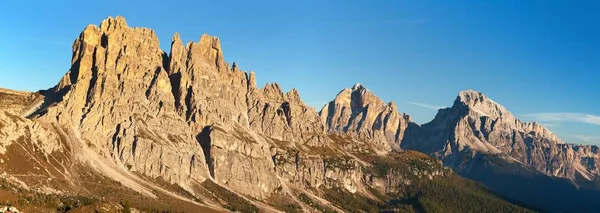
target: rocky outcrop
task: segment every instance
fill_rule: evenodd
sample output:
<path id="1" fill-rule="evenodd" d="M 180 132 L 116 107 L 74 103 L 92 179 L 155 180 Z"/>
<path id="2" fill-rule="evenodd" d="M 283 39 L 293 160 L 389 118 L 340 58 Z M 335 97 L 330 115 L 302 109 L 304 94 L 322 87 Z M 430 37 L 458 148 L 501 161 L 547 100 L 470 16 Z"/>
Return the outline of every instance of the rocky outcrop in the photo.
<path id="1" fill-rule="evenodd" d="M 233 70 L 225 63 L 218 38 L 207 35 L 203 35 L 198 43 L 190 42 L 184 47 L 177 33 L 172 38 L 171 52 L 169 56 L 169 67 L 168 72 L 172 87 L 176 110 L 187 121 L 200 129 L 208 125 L 216 123 L 231 124 L 235 122 L 244 124 L 248 122 L 246 96 L 248 89 L 248 82 L 246 73 L 239 70 L 235 64 Z"/>
<path id="2" fill-rule="evenodd" d="M 263 139 L 255 136 L 251 133 L 241 128 L 231 131 L 227 131 L 216 126 L 205 128 L 199 140 L 205 151 L 210 173 L 216 182 L 229 187 L 233 190 L 243 194 L 258 198 L 264 199 L 268 197 L 280 184 L 276 176 L 272 156 L 275 155 L 275 149 Z"/>
<path id="3" fill-rule="evenodd" d="M 12 206 L 2 206 L 4 207 L 0 207 L 0 212 L 3 213 L 18 213 L 20 212 L 16 207 Z"/>
<path id="4" fill-rule="evenodd" d="M 350 89 L 344 89 L 337 95 L 335 99 L 324 106 L 320 113 L 321 119 L 324 121 L 329 132 L 333 133 L 349 135 L 358 140 L 365 141 L 378 144 L 374 148 L 384 152 L 394 150 L 399 152 L 401 140 L 404 138 L 405 130 L 412 121 L 408 115 L 399 113 L 395 102 L 385 103 L 362 85 L 357 84 Z"/>
<path id="5" fill-rule="evenodd" d="M 330 141 L 326 134 L 325 129 L 316 111 L 301 101 L 298 91 L 294 89 L 285 94 L 281 90 L 278 84 L 273 84 L 268 84 L 259 90 L 252 89 L 248 95 L 249 106 L 248 113 L 250 127 L 255 130 L 277 140 L 294 142 L 305 145 L 316 146 L 324 146 Z"/>

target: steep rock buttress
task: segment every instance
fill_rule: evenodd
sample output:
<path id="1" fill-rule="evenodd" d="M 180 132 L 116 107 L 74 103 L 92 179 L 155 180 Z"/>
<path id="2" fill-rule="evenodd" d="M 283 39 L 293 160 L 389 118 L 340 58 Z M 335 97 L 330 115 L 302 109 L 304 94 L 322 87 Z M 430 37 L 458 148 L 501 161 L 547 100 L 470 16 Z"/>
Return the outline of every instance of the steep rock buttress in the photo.
<path id="1" fill-rule="evenodd" d="M 104 19 L 99 27 L 92 25 L 87 26 L 73 44 L 73 55 L 71 68 L 54 89 L 57 101 L 46 110 L 43 119 L 55 120 L 61 125 L 71 127 L 78 133 L 85 144 L 103 156 L 128 169 L 152 177 L 161 177 L 170 182 L 185 185 L 189 180 L 204 181 L 208 176 L 204 155 L 201 146 L 196 142 L 195 135 L 189 128 L 184 120 L 176 113 L 172 90 L 166 67 L 168 59 L 167 54 L 160 49 L 158 39 L 153 30 L 145 28 L 130 28 L 122 17 Z"/>

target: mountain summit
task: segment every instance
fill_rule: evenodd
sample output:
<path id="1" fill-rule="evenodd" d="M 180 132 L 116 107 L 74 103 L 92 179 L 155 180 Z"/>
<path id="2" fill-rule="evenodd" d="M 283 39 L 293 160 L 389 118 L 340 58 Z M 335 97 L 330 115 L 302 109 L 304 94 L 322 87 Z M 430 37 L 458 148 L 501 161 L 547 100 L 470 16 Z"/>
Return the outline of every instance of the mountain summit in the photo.
<path id="1" fill-rule="evenodd" d="M 334 100 L 325 105 L 320 112 L 321 119 L 325 122 L 328 132 L 333 133 L 351 135 L 355 140 L 378 144 L 374 146 L 379 152 L 387 152 L 392 150 L 399 151 L 399 146 L 404 136 L 404 132 L 411 120 L 409 116 L 398 112 L 397 105 L 393 102 L 386 103 L 362 85 L 357 83 L 351 89 L 347 88 L 338 93 Z"/>
<path id="2" fill-rule="evenodd" d="M 585 153 L 589 146 L 581 146 L 566 144 L 548 129 L 535 122 L 530 123 L 521 121 L 516 118 L 503 106 L 497 103 L 482 93 L 470 89 L 459 93 L 452 107 L 440 110 L 433 121 L 424 125 L 422 129 L 430 134 L 421 135 L 423 142 L 406 144 L 406 146 L 414 146 L 431 153 L 435 152 L 441 157 L 447 157 L 459 153 L 463 150 L 496 154 L 503 153 L 524 164 L 531 166 L 548 175 L 574 180 L 580 177 L 588 177 L 585 179 L 598 179 L 600 173 L 597 169 L 581 162 L 578 158 L 579 153 L 583 156 L 595 155 L 595 153 Z M 552 162 L 559 162 L 576 165 L 553 166 Z M 561 155 L 564 151 L 573 152 L 574 155 Z"/>
<path id="3" fill-rule="evenodd" d="M 452 108 L 457 108 L 462 105 L 479 114 L 483 116 L 494 118 L 505 117 L 512 117 L 512 114 L 502 106 L 489 98 L 483 93 L 472 90 L 467 90 L 460 92 Z"/>
<path id="4" fill-rule="evenodd" d="M 407 131 L 419 133 L 407 136 L 411 139 L 402 143 L 402 148 L 417 150 L 428 153 L 441 159 L 446 164 L 461 174 L 481 182 L 503 193 L 509 197 L 517 197 L 536 206 L 548 206 L 549 199 L 558 199 L 562 197 L 561 193 L 570 194 L 584 193 L 575 188 L 580 187 L 595 191 L 596 187 L 586 188 L 600 180 L 600 169 L 596 166 L 600 161 L 598 146 L 566 144 L 553 133 L 539 124 L 523 122 L 514 117 L 506 108 L 479 92 L 471 90 L 460 92 L 451 108 L 441 109 L 432 121 L 420 127 L 415 126 Z M 547 184 L 559 185 L 563 188 L 550 192 L 544 197 L 537 197 L 522 191 L 523 185 L 534 186 L 540 186 L 530 191 L 539 191 L 548 186 L 538 185 L 532 180 L 523 182 L 520 178 L 530 178 L 537 177 Z M 565 200 L 553 207 L 568 211 L 572 206 L 563 204 L 571 201 L 574 206 L 578 201 L 587 205 L 584 209 L 594 205 L 595 201 L 585 202 L 581 200 Z M 560 180 L 551 180 L 555 178 L 563 179 L 570 183 Z M 527 198 L 521 197 L 527 195 L 532 196 Z M 504 175 L 509 177 L 499 178 Z M 551 191 L 550 187 L 546 190 Z"/>

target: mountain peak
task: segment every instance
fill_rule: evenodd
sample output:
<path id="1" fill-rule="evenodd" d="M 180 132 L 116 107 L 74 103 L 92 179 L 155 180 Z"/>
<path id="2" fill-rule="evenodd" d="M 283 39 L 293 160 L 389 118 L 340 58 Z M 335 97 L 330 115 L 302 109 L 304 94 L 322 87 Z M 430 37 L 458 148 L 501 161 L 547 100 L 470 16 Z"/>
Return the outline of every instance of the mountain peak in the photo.
<path id="1" fill-rule="evenodd" d="M 484 101 L 487 99 L 489 99 L 486 95 L 480 92 L 470 89 L 462 91 L 461 91 L 458 96 L 458 99 L 462 101 L 464 103 L 474 103 L 480 101 Z"/>
<path id="2" fill-rule="evenodd" d="M 529 133 L 534 133 L 540 136 L 551 140 L 558 143 L 565 143 L 548 129 L 536 122 L 522 122 L 519 120 L 509 111 L 503 106 L 494 101 L 484 94 L 474 90 L 466 90 L 461 92 L 460 92 L 454 104 L 453 109 L 465 107 L 469 109 L 470 115 L 474 115 L 479 117 L 484 116 L 494 119 L 502 118 L 510 124 L 511 128 L 521 129 L 522 130 Z"/>
<path id="3" fill-rule="evenodd" d="M 410 118 L 398 112 L 397 105 L 393 101 L 386 103 L 365 87 L 359 83 L 350 88 L 344 89 L 336 96 L 334 100 L 325 105 L 320 112 L 321 117 L 325 122 L 328 132 L 349 134 L 359 141 L 374 141 L 371 147 L 380 152 L 387 152 L 393 150 L 400 150 L 399 144 L 404 136 L 404 132 L 408 126 Z"/>
<path id="4" fill-rule="evenodd" d="M 492 100 L 488 96 L 483 93 L 473 90 L 465 90 L 460 92 L 454 104 L 453 108 L 461 106 L 465 106 L 475 112 L 483 116 L 486 116 L 496 118 L 511 114 L 505 107 Z"/>

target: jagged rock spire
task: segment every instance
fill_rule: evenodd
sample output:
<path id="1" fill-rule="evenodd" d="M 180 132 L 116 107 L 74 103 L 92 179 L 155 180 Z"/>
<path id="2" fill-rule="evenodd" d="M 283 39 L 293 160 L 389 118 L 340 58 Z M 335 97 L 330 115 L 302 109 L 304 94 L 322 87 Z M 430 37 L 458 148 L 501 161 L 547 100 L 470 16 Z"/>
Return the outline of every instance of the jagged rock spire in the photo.
<path id="1" fill-rule="evenodd" d="M 351 88 L 344 89 L 336 96 L 334 100 L 325 105 L 320 112 L 321 119 L 325 122 L 329 132 L 334 133 L 342 133 L 352 135 L 359 140 L 370 141 L 377 143 L 374 147 L 381 151 L 399 150 L 399 146 L 404 136 L 404 132 L 410 122 L 410 118 L 406 115 L 398 113 L 396 104 L 392 102 L 387 104 L 361 84 L 358 83 Z"/>

